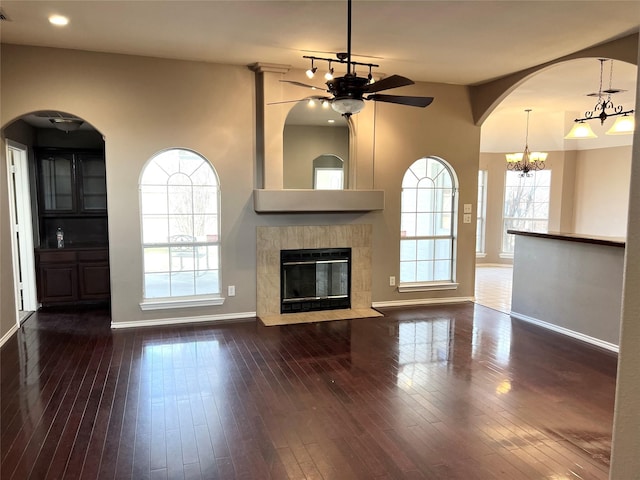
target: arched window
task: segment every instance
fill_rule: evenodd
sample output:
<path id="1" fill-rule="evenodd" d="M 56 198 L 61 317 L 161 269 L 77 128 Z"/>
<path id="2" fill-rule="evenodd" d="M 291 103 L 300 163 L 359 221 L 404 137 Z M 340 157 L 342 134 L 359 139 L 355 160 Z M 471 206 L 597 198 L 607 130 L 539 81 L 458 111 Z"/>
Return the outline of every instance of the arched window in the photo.
<path id="1" fill-rule="evenodd" d="M 402 183 L 400 261 L 400 284 L 408 288 L 421 288 L 437 287 L 454 282 L 454 256 L 456 215 L 454 198 L 456 187 L 456 181 L 453 171 L 443 160 L 432 157 L 416 160 L 406 171 Z"/>
<path id="2" fill-rule="evenodd" d="M 149 160 L 142 173 L 140 183 L 140 198 L 142 222 L 142 236 L 144 263 L 144 300 L 162 298 L 207 296 L 220 299 L 219 240 L 219 182 L 215 171 L 207 160 L 193 151 L 182 149 L 169 149 L 157 154 Z"/>

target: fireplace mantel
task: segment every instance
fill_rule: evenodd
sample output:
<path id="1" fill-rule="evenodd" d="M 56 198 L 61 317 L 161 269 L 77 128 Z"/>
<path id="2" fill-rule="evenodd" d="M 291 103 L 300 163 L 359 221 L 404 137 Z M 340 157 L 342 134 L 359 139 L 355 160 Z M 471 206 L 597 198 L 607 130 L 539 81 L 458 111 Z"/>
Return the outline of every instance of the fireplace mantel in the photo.
<path id="1" fill-rule="evenodd" d="M 384 210 L 384 190 L 309 190 L 287 189 L 276 190 L 256 189 L 253 196 L 254 200 L 254 210 L 258 213 L 319 213 L 342 212 L 364 212 L 380 210 Z"/>

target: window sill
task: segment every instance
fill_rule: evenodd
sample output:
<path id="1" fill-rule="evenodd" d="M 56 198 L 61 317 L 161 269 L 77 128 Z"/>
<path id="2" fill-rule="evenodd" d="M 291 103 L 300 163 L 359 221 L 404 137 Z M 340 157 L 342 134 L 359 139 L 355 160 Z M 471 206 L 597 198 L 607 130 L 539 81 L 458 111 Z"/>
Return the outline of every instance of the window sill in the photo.
<path id="1" fill-rule="evenodd" d="M 486 253 L 476 253 L 476 258 L 486 258 Z"/>
<path id="2" fill-rule="evenodd" d="M 447 282 L 441 283 L 412 283 L 400 284 L 398 287 L 398 292 L 402 293 L 417 292 L 427 291 L 448 290 L 454 290 L 458 288 L 459 283 Z"/>
<path id="3" fill-rule="evenodd" d="M 506 259 L 512 259 L 514 258 L 514 254 L 512 253 L 500 253 L 499 256 L 499 258 Z"/>
<path id="4" fill-rule="evenodd" d="M 183 297 L 146 299 L 139 303 L 141 310 L 146 311 L 181 308 L 211 306 L 218 306 L 223 304 L 225 300 L 225 297 L 215 296 L 190 296 L 188 297 Z"/>

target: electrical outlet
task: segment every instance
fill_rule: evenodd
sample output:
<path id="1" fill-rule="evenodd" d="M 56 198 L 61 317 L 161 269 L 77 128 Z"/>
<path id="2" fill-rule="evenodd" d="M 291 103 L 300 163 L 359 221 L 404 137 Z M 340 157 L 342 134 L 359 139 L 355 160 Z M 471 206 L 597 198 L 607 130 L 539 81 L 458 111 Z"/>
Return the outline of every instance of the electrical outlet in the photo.
<path id="1" fill-rule="evenodd" d="M 463 217 L 463 223 L 468 224 L 472 223 L 471 222 L 471 214 L 464 214 Z"/>
<path id="2" fill-rule="evenodd" d="M 229 285 L 228 288 L 228 296 L 231 297 L 235 296 L 236 295 L 235 286 L 233 285 Z"/>
<path id="3" fill-rule="evenodd" d="M 390 276 L 389 279 L 389 286 L 395 286 L 396 284 L 396 277 L 394 276 Z"/>

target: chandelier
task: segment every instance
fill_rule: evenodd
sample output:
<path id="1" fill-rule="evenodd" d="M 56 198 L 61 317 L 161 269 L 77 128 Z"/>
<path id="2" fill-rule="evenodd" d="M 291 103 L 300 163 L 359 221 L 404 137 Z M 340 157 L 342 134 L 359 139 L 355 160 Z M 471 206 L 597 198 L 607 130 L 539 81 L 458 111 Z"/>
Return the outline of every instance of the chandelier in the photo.
<path id="1" fill-rule="evenodd" d="M 597 96 L 598 100 L 593 110 L 585 112 L 585 116 L 582 118 L 575 119 L 573 127 L 565 137 L 565 139 L 598 138 L 586 121 L 599 119 L 602 126 L 607 118 L 616 116 L 618 117 L 612 126 L 606 133 L 608 135 L 616 135 L 633 133 L 635 126 L 633 114 L 635 110 L 629 110 L 625 111 L 622 105 L 614 105 L 611 99 L 612 94 L 621 92 L 622 90 L 612 88 L 613 59 L 611 60 L 610 69 L 609 87 L 606 91 L 602 89 L 603 81 L 603 71 L 604 63 L 608 59 L 600 58 L 600 74 L 599 89 L 597 94 L 590 94 L 590 96 Z"/>
<path id="2" fill-rule="evenodd" d="M 527 177 L 532 176 L 530 172 L 544 169 L 545 163 L 548 153 L 544 152 L 530 152 L 528 144 L 529 116 L 532 109 L 526 109 L 527 117 L 525 143 L 525 147 L 523 152 L 513 153 L 506 154 L 507 166 L 508 170 L 521 172 L 520 177 Z"/>

